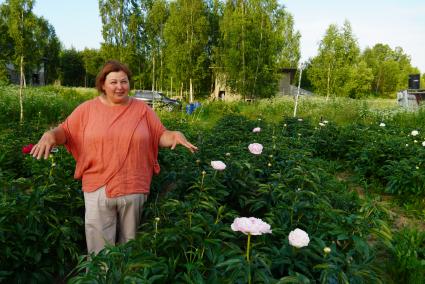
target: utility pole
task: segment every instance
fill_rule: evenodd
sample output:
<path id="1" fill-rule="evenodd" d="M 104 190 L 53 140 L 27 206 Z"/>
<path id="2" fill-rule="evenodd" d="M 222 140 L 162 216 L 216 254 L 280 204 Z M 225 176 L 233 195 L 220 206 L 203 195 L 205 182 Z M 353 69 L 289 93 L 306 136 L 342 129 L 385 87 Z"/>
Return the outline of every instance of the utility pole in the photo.
<path id="1" fill-rule="evenodd" d="M 295 97 L 295 103 L 293 117 L 296 117 L 297 109 L 298 105 L 298 101 L 300 92 L 300 87 L 302 75 L 303 69 L 305 64 L 301 63 L 299 65 L 299 72 L 300 70 L 299 79 L 297 93 Z"/>

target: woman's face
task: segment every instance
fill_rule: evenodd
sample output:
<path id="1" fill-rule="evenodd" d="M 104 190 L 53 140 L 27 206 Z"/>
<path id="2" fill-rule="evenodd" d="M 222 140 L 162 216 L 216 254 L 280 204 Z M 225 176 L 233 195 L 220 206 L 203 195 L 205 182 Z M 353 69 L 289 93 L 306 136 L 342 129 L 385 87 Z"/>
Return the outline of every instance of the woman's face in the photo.
<path id="1" fill-rule="evenodd" d="M 126 73 L 122 71 L 116 72 L 110 72 L 106 77 L 103 86 L 104 93 L 107 101 L 112 104 L 123 104 L 127 103 L 130 86 L 128 78 Z"/>

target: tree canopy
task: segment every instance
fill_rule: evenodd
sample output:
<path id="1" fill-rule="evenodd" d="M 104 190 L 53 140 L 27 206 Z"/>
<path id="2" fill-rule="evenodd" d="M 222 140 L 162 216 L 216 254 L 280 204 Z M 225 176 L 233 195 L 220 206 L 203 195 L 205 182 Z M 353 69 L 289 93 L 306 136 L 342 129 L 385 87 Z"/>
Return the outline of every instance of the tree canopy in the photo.
<path id="1" fill-rule="evenodd" d="M 102 24 L 103 41 L 99 49 L 86 49 L 81 51 L 63 48 L 52 26 L 44 19 L 32 14 L 33 0 L 7 0 L 0 7 L 0 80 L 6 80 L 5 63 L 12 63 L 19 67 L 21 59 L 27 76 L 34 70 L 44 66 L 46 83 L 60 82 L 65 85 L 80 86 L 94 86 L 94 80 L 98 70 L 106 60 L 117 59 L 128 65 L 133 72 L 133 87 L 140 89 L 150 89 L 186 95 L 187 100 L 192 100 L 193 96 L 208 95 L 215 86 L 217 78 L 225 78 L 225 84 L 231 91 L 247 98 L 273 97 L 277 92 L 279 77 L 283 69 L 299 67 L 301 33 L 295 30 L 293 16 L 276 0 L 177 0 L 173 1 L 159 0 L 98 0 Z M 347 20 L 341 28 L 334 24 L 328 27 L 318 47 L 318 53 L 307 62 L 302 85 L 321 95 L 357 98 L 373 95 L 378 96 L 394 95 L 396 91 L 407 87 L 408 75 L 420 71 L 411 65 L 409 56 L 399 47 L 392 49 L 383 43 L 361 50 L 350 24 Z"/>

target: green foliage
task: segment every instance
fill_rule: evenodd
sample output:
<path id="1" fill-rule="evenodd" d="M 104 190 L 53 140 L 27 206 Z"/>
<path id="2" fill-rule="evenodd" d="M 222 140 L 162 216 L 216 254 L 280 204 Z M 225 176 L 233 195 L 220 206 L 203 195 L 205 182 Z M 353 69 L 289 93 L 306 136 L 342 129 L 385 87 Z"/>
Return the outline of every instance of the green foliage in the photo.
<path id="1" fill-rule="evenodd" d="M 65 86 L 72 86 L 76 87 L 85 85 L 85 68 L 83 58 L 83 53 L 79 52 L 73 48 L 67 50 L 63 50 L 60 55 L 60 70 L 61 68 L 60 76 L 61 84 Z"/>
<path id="2" fill-rule="evenodd" d="M 173 78 L 174 83 L 177 88 L 181 86 L 188 91 L 193 88 L 194 92 L 198 93 L 209 86 L 204 84 L 206 79 L 211 72 L 208 70 L 209 64 L 208 60 L 207 48 L 209 29 L 207 14 L 207 9 L 204 1 L 200 0 L 191 1 L 185 0 L 178 0 L 170 3 L 170 13 L 164 28 L 164 41 L 166 42 L 165 55 L 167 59 L 166 64 L 169 71 L 169 77 Z"/>
<path id="3" fill-rule="evenodd" d="M 373 251 L 365 239 L 376 226 L 379 215 L 360 210 L 359 200 L 329 173 L 334 171 L 334 165 L 314 157 L 310 149 L 305 147 L 305 142 L 316 132 L 308 120 L 289 119 L 279 125 L 287 124 L 286 128 L 277 127 L 264 121 L 248 120 L 241 115 L 233 114 L 221 118 L 210 131 L 198 136 L 197 144 L 201 150 L 194 157 L 186 156 L 184 150 L 177 152 L 161 152 L 160 160 L 163 172 L 159 177 L 161 183 L 156 183 L 144 212 L 145 222 L 137 239 L 121 248 L 108 248 L 90 261 L 82 260 L 77 269 L 81 272 L 88 268 L 89 274 L 80 273 L 71 283 L 82 283 L 91 279 L 103 279 L 107 281 L 151 281 L 155 275 L 151 263 L 155 263 L 158 270 L 156 275 L 158 283 L 165 283 L 170 281 L 206 283 L 246 283 L 250 274 L 254 282 L 274 282 L 296 277 L 305 281 L 335 281 L 342 278 L 354 283 L 379 282 L 379 272 L 373 266 Z M 262 218 L 272 225 L 273 235 L 253 237 L 252 261 L 247 263 L 244 257 L 245 237 L 230 230 L 230 224 L 236 216 L 253 216 Z M 297 227 L 304 228 L 312 237 L 311 245 L 299 250 L 292 248 L 287 242 L 287 233 Z M 261 156 L 254 156 L 246 149 L 251 140 L 267 146 Z M 209 165 L 210 160 L 223 160 L 228 167 L 222 172 L 214 172 Z M 191 141 L 196 141 L 196 130 L 182 126 Z M 257 134 L 250 131 L 254 126 L 262 126 L 262 132 Z M 328 255 L 322 252 L 325 246 L 331 247 L 332 253 Z"/>
<path id="4" fill-rule="evenodd" d="M 366 48 L 363 53 L 362 57 L 372 71 L 373 75 L 373 80 L 371 88 L 371 91 L 377 95 L 382 96 L 386 96 L 394 94 L 397 91 L 407 88 L 408 80 L 408 75 L 414 73 L 419 73 L 410 65 L 410 58 L 404 52 L 402 48 L 397 47 L 393 50 L 386 44 L 381 44 L 379 43 L 371 48 Z"/>
<path id="5" fill-rule="evenodd" d="M 414 229 L 405 228 L 396 233 L 390 247 L 390 250 L 396 260 L 391 265 L 390 270 L 399 282 L 417 284 L 423 283 L 425 276 L 425 233 Z"/>
<path id="6" fill-rule="evenodd" d="M 319 46 L 319 54 L 311 60 L 308 72 L 309 79 L 314 87 L 315 92 L 322 95 L 326 95 L 327 98 L 331 96 L 355 97 L 366 94 L 370 91 L 367 87 L 372 79 L 371 72 L 364 63 L 359 62 L 359 56 L 360 50 L 357 42 L 353 35 L 350 23 L 346 21 L 341 29 L 337 26 L 333 24 L 329 26 L 324 37 Z"/>
<path id="7" fill-rule="evenodd" d="M 0 281 L 7 283 L 42 283 L 53 282 L 56 277 L 64 278 L 76 262 L 84 247 L 82 227 L 83 221 L 83 203 L 80 185 L 72 180 L 73 164 L 72 158 L 63 150 L 46 161 L 37 161 L 30 157 L 20 153 L 20 149 L 24 144 L 17 143 L 10 146 L 12 139 L 5 139 L 7 144 L 12 148 L 18 163 L 14 165 L 7 164 L 9 172 L 3 172 L 4 163 L 0 160 L 0 173 L 5 175 L 6 181 L 1 184 L 0 203 L 0 245 L 4 248 L 0 253 Z M 19 177 L 13 177 L 12 172 L 21 164 L 21 172 Z M 17 134 L 25 135 L 22 128 Z"/>
<path id="8" fill-rule="evenodd" d="M 36 128 L 37 130 L 42 129 L 47 125 L 50 127 L 54 126 L 59 122 L 64 120 L 72 111 L 77 105 L 86 100 L 93 97 L 97 94 L 95 90 L 91 90 L 87 92 L 77 91 L 77 89 L 67 88 L 56 86 L 44 86 L 46 87 L 28 88 L 25 99 L 24 110 L 26 114 L 26 120 L 31 123 L 33 123 L 32 127 Z M 19 89 L 15 86 L 0 86 L 0 106 L 2 110 L 0 117 L 5 124 L 18 121 L 19 119 L 19 108 L 17 100 Z"/>
<path id="9" fill-rule="evenodd" d="M 332 100 L 325 104 L 323 99 L 303 99 L 300 103 L 300 117 L 292 118 L 293 100 L 269 100 L 227 104 L 223 102 L 206 103 L 193 114 L 159 112 L 165 127 L 183 132 L 200 150 L 192 155 L 182 147 L 160 150 L 161 174 L 154 178 L 150 195 L 143 212 L 143 221 L 136 239 L 124 245 L 106 248 L 97 255 L 86 257 L 82 222 L 83 206 L 80 184 L 72 179 L 74 166 L 71 156 L 62 148 L 48 160 L 37 161 L 21 153 L 21 146 L 35 141 L 48 126 L 63 120 L 77 104 L 96 94 L 69 88 L 47 87 L 30 90 L 26 112 L 34 114 L 28 124 L 18 125 L 16 87 L 1 87 L 0 92 L 0 106 L 5 109 L 0 126 L 0 243 L 5 249 L 0 252 L 0 282 L 42 283 L 66 280 L 71 283 L 122 283 L 248 283 L 250 278 L 253 283 L 384 283 L 388 272 L 376 257 L 386 253 L 388 265 L 393 261 L 397 269 L 391 269 L 392 278 L 416 283 L 423 275 L 423 233 L 390 234 L 387 211 L 377 199 L 359 197 L 340 176 L 348 172 L 367 189 L 381 189 L 408 198 L 424 198 L 423 160 L 425 148 L 422 144 L 424 114 L 378 112 L 376 104 L 345 99 Z M 246 261 L 246 236 L 229 228 L 234 217 L 255 216 L 271 224 L 272 234 L 251 237 L 251 260 Z M 298 250 L 289 244 L 288 233 L 299 227 L 310 235 L 310 244 Z M 261 155 L 252 155 L 247 146 L 255 141 L 265 146 Z M 222 160 L 227 166 L 224 171 L 214 171 L 209 163 L 214 160 Z M 411 166 L 416 168 L 417 179 L 412 178 Z M 253 127 L 262 127 L 259 133 L 252 132 Z M 412 136 L 413 129 L 420 131 L 418 135 Z"/>
<path id="10" fill-rule="evenodd" d="M 288 13 L 275 1 L 246 1 L 234 2 L 228 1 L 225 5 L 220 23 L 220 29 L 221 35 L 219 43 L 216 49 L 215 76 L 219 77 L 225 75 L 226 79 L 226 85 L 235 92 L 246 98 L 262 98 L 274 96 L 277 89 L 277 73 L 278 68 L 296 67 L 299 57 L 299 33 L 294 31 L 292 16 Z"/>
<path id="11" fill-rule="evenodd" d="M 86 48 L 82 52 L 83 59 L 85 71 L 85 78 L 84 87 L 95 87 L 95 83 L 96 77 L 99 71 L 105 62 L 101 56 L 101 54 L 98 50 L 94 49 L 90 49 Z"/>

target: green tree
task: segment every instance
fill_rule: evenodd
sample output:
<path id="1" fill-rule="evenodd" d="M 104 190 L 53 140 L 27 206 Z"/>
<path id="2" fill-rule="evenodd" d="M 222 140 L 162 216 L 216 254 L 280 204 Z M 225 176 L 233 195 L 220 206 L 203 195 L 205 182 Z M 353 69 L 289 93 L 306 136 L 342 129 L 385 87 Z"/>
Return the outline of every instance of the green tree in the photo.
<path id="1" fill-rule="evenodd" d="M 397 47 L 393 50 L 386 44 L 379 43 L 371 48 L 366 48 L 362 54 L 362 59 L 366 62 L 368 67 L 372 70 L 373 77 L 371 91 L 378 96 L 394 96 L 395 92 L 408 87 L 408 74 L 419 74 L 419 70 L 411 66 L 410 61 L 410 57 L 404 53 L 403 48 Z"/>
<path id="2" fill-rule="evenodd" d="M 48 23 L 46 19 L 36 17 L 35 20 L 36 23 L 33 29 L 33 47 L 33 51 L 27 61 L 27 66 L 30 67 L 30 73 L 34 70 L 44 70 L 44 82 L 39 83 L 46 84 L 51 83 L 58 78 L 59 64 L 59 55 L 61 48 L 61 44 L 52 25 Z"/>
<path id="3" fill-rule="evenodd" d="M 201 84 L 209 74 L 209 69 L 207 47 L 208 42 L 209 28 L 205 3 L 201 0 L 178 0 L 175 2 L 170 3 L 170 15 L 164 29 L 164 36 L 166 43 L 166 50 L 167 66 L 170 73 L 169 76 L 175 78 L 176 85 L 181 87 L 181 91 L 185 90 L 189 90 L 189 101 L 192 102 L 194 98 L 193 93 L 201 91 Z"/>
<path id="4" fill-rule="evenodd" d="M 141 78 L 142 67 L 144 63 L 144 59 L 146 52 L 146 39 L 144 35 L 145 29 L 146 5 L 150 5 L 151 1 L 121 0 L 99 0 L 99 8 L 102 21 L 102 34 L 104 41 L 101 46 L 101 51 L 102 55 L 105 60 L 116 59 L 128 65 L 132 71 L 138 73 L 133 78 Z"/>
<path id="5" fill-rule="evenodd" d="M 224 73 L 227 79 L 226 84 L 235 92 L 241 94 L 244 98 L 265 97 L 273 96 L 277 89 L 277 71 L 279 66 L 297 64 L 299 57 L 299 33 L 294 32 L 291 17 L 277 1 L 271 0 L 246 1 L 226 1 L 220 26 L 221 35 L 216 57 L 217 72 Z"/>
<path id="6" fill-rule="evenodd" d="M 103 65 L 104 64 L 104 60 L 99 50 L 95 49 L 90 49 L 86 48 L 81 52 L 82 56 L 84 65 L 84 86 L 87 87 L 94 87 L 95 85 L 96 76 Z"/>
<path id="7" fill-rule="evenodd" d="M 52 82 L 58 77 L 59 55 L 61 45 L 53 27 L 44 18 L 35 16 L 31 11 L 35 1 L 19 1 L 11 0 L 0 6 L 0 28 L 2 31 L 2 36 L 0 42 L 1 48 L 0 55 L 0 59 L 8 63 L 12 63 L 22 71 L 21 80 L 21 85 L 25 87 L 26 83 L 25 77 L 32 76 L 34 72 L 44 72 L 44 81 L 38 83 L 43 84 Z M 21 59 L 23 64 L 21 65 Z"/>
<path id="8" fill-rule="evenodd" d="M 8 18 L 8 30 L 10 38 L 13 40 L 14 46 L 14 53 L 13 57 L 15 66 L 19 66 L 20 80 L 19 100 L 20 108 L 20 120 L 22 123 L 24 118 L 23 107 L 23 89 L 26 84 L 25 77 L 24 67 L 28 53 L 32 51 L 32 31 L 35 26 L 35 17 L 32 11 L 34 0 L 7 0 L 6 3 L 9 9 Z"/>
<path id="9" fill-rule="evenodd" d="M 99 9 L 102 21 L 102 35 L 105 42 L 101 45 L 107 58 L 114 58 L 124 62 L 124 49 L 126 45 L 126 31 L 125 29 L 128 23 L 128 8 L 129 0 L 99 0 Z"/>
<path id="10" fill-rule="evenodd" d="M 9 34 L 8 27 L 8 12 L 9 10 L 7 4 L 0 4 L 0 35 L 1 33 L 0 42 L 0 84 L 9 83 L 9 78 L 8 73 L 6 69 L 6 64 L 10 63 L 10 59 L 12 58 L 14 48 L 13 41 Z"/>
<path id="11" fill-rule="evenodd" d="M 275 19 L 276 34 L 278 42 L 278 48 L 279 52 L 277 56 L 278 64 L 278 68 L 297 68 L 301 56 L 300 49 L 300 41 L 301 35 L 299 31 L 295 31 L 294 26 L 294 20 L 292 15 L 283 9 L 278 9 L 276 14 Z"/>
<path id="12" fill-rule="evenodd" d="M 356 85 L 353 81 L 357 77 L 353 75 L 357 72 L 360 50 L 357 41 L 354 37 L 349 21 L 346 21 L 341 29 L 336 24 L 331 24 L 328 28 L 323 39 L 319 45 L 318 55 L 311 60 L 311 66 L 308 73 L 309 79 L 314 87 L 314 91 L 319 94 L 326 95 L 327 99 L 332 95 L 345 96 L 352 96 L 356 91 L 352 89 Z"/>
<path id="13" fill-rule="evenodd" d="M 84 86 L 85 80 L 85 69 L 83 56 L 83 52 L 80 52 L 73 48 L 69 49 L 66 49 L 61 52 L 60 57 L 60 70 L 61 68 L 60 76 L 60 80 L 62 85 L 67 86 Z"/>
<path id="14" fill-rule="evenodd" d="M 147 52 L 147 56 L 150 67 L 149 69 L 151 73 L 150 79 L 152 90 L 158 89 L 161 90 L 164 88 L 164 81 L 166 73 L 165 66 L 165 49 L 166 45 L 164 37 L 164 31 L 165 25 L 169 16 L 169 9 L 166 1 L 162 0 L 153 1 L 153 5 L 148 10 L 146 24 Z"/>

